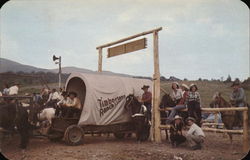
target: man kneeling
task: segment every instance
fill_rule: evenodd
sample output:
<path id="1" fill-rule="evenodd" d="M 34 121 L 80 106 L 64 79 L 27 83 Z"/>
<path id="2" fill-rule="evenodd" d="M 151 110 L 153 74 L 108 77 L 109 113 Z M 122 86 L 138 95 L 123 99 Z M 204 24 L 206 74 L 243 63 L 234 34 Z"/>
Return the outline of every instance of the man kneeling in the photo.
<path id="1" fill-rule="evenodd" d="M 182 133 L 183 127 L 184 125 L 182 121 L 182 117 L 181 117 L 178 115 L 177 114 L 174 118 L 174 121 L 171 123 L 170 128 L 170 138 L 172 146 L 172 147 L 176 147 L 182 143 L 186 141 L 186 139 L 183 135 Z"/>
<path id="2" fill-rule="evenodd" d="M 190 127 L 190 129 L 188 131 L 186 136 L 188 143 L 193 150 L 201 149 L 202 147 L 202 143 L 204 143 L 205 135 L 201 128 L 197 125 L 195 123 L 195 119 L 193 117 L 189 117 L 187 118 L 188 124 Z"/>

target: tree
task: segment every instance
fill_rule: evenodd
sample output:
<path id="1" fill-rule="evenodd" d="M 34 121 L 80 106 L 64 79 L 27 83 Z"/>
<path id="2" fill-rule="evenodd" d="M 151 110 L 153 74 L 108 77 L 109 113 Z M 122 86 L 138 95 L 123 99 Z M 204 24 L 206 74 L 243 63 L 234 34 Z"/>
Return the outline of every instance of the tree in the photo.
<path id="1" fill-rule="evenodd" d="M 231 77 L 229 74 L 227 78 L 225 81 L 226 82 L 232 82 Z"/>

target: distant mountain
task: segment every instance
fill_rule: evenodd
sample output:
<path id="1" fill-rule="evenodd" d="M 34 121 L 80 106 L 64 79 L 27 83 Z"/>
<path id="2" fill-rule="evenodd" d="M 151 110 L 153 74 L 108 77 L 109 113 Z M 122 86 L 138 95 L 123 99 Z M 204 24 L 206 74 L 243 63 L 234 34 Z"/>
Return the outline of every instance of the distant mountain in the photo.
<path id="1" fill-rule="evenodd" d="M 28 65 L 26 65 L 13 61 L 3 58 L 0 58 L 0 73 L 9 72 L 15 72 L 13 73 L 20 72 L 30 73 L 33 72 L 47 72 L 58 73 L 58 68 L 56 69 L 44 69 L 35 67 Z M 62 67 L 62 73 L 63 73 L 67 74 L 75 72 L 86 73 L 92 73 L 94 74 L 99 72 L 87 69 L 70 66 L 71 67 Z M 102 74 L 109 75 L 115 75 L 129 77 L 133 77 L 130 75 L 124 74 L 111 72 L 109 71 L 103 71 Z"/>
<path id="2" fill-rule="evenodd" d="M 69 66 L 71 67 L 62 67 L 62 73 L 66 73 L 67 74 L 75 72 L 87 73 L 91 73 L 95 71 L 93 71 L 88 69 L 79 68 L 77 67 L 73 67 Z M 58 69 L 50 69 L 49 71 L 56 73 L 58 73 Z"/>
<path id="3" fill-rule="evenodd" d="M 32 72 L 41 72 L 39 71 L 46 72 L 50 72 L 46 69 L 44 69 L 35 67 L 28 65 L 21 64 L 4 58 L 0 58 L 0 73 L 7 72 L 25 72 L 29 73 Z"/>
<path id="4" fill-rule="evenodd" d="M 28 73 L 35 72 L 47 72 L 58 73 L 58 69 L 46 69 L 34 67 L 35 66 L 26 65 L 13 61 L 4 58 L 0 58 L 0 73 L 9 72 L 15 72 L 13 73 L 20 72 Z M 68 67 L 62 67 L 62 73 L 69 74 L 74 72 L 87 73 L 100 74 L 99 72 L 87 69 L 70 66 Z M 151 77 L 139 76 L 127 75 L 129 74 L 116 73 L 109 71 L 103 71 L 102 74 L 109 75 L 113 75 L 127 77 L 141 78 L 152 79 Z M 181 80 L 171 75 L 169 79 L 167 79 L 163 76 L 161 76 L 161 80 L 163 81 L 165 80 L 176 81 Z"/>

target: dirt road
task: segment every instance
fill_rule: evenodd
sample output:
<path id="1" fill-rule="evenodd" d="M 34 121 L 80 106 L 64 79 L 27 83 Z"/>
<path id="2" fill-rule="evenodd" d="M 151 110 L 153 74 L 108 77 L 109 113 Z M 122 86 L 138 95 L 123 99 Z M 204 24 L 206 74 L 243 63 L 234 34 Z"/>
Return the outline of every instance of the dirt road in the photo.
<path id="1" fill-rule="evenodd" d="M 25 160 L 95 160 L 163 160 L 168 160 L 172 159 L 181 160 L 200 160 L 198 159 L 207 160 L 232 160 L 241 159 L 245 155 L 242 151 L 241 136 L 235 134 L 233 144 L 231 149 L 230 144 L 228 137 L 225 137 L 221 134 L 210 133 L 206 133 L 206 139 L 204 146 L 202 150 L 193 151 L 187 148 L 185 144 L 177 148 L 172 148 L 169 142 L 165 140 L 160 144 L 156 144 L 149 141 L 141 143 L 137 143 L 134 137 L 130 138 L 126 138 L 122 140 L 118 140 L 111 136 L 110 137 L 104 136 L 101 137 L 97 136 L 85 136 L 85 144 L 78 146 L 68 146 L 63 142 L 51 142 L 45 138 L 32 138 L 28 147 L 25 153 Z M 6 142 L 3 152 L 9 159 L 18 160 L 22 158 L 22 154 L 21 150 L 17 148 L 19 138 L 16 136 Z"/>

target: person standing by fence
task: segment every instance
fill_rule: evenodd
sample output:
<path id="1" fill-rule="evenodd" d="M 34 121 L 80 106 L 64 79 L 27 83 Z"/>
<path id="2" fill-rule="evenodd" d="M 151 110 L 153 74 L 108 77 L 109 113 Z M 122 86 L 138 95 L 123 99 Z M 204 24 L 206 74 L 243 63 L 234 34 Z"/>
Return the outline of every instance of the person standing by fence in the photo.
<path id="1" fill-rule="evenodd" d="M 245 107 L 246 105 L 246 97 L 244 89 L 242 88 L 239 80 L 240 79 L 236 79 L 231 86 L 233 89 L 233 90 L 230 96 L 230 102 L 232 106 L 237 107 Z M 242 112 L 238 111 L 237 112 L 236 111 L 237 115 L 237 116 L 239 120 L 239 122 L 242 122 L 243 118 Z"/>
<path id="2" fill-rule="evenodd" d="M 198 91 L 197 92 L 198 88 L 195 84 L 191 84 L 190 87 L 190 92 L 189 90 L 188 95 L 186 101 L 188 109 L 188 116 L 191 117 L 195 118 L 197 121 L 197 125 L 200 126 L 202 125 L 200 123 L 201 119 L 201 109 L 200 104 L 201 100 L 200 99 L 200 95 Z"/>

